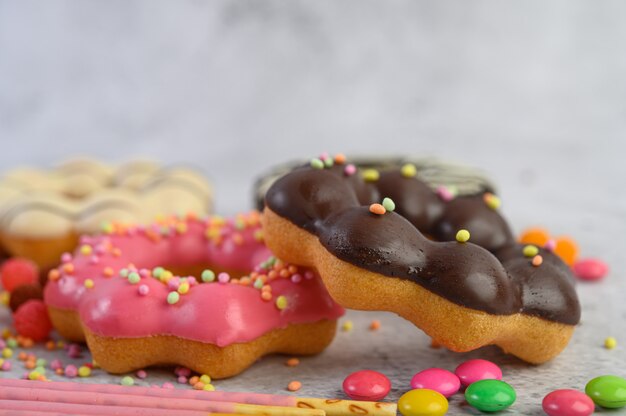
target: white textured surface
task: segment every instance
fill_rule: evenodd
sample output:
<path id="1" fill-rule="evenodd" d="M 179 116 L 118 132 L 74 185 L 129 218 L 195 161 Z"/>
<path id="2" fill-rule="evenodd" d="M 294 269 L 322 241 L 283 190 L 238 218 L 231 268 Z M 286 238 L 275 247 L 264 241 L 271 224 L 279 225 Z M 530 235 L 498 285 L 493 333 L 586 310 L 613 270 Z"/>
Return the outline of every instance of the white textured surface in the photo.
<path id="1" fill-rule="evenodd" d="M 302 395 L 339 396 L 343 376 L 366 366 L 389 374 L 395 387 L 390 399 L 397 399 L 415 371 L 433 365 L 452 368 L 467 356 L 485 356 L 503 365 L 507 380 L 518 389 L 519 399 L 510 414 L 540 414 L 540 398 L 551 389 L 562 387 L 582 388 L 588 379 L 603 372 L 626 376 L 626 317 L 623 255 L 626 230 L 625 164 L 626 34 L 626 3 L 615 1 L 524 1 L 257 1 L 6 1 L 0 0 L 0 166 L 5 169 L 22 164 L 46 165 L 72 154 L 89 154 L 113 161 L 139 156 L 196 164 L 215 179 L 218 209 L 225 214 L 249 208 L 252 178 L 274 163 L 318 153 L 323 150 L 365 154 L 375 153 L 433 155 L 485 167 L 498 182 L 505 203 L 504 211 L 516 230 L 532 224 L 547 224 L 556 234 L 569 233 L 580 242 L 584 255 L 603 257 L 613 268 L 605 283 L 579 286 L 584 318 L 569 348 L 551 364 L 532 368 L 489 349 L 462 356 L 428 348 L 427 338 L 409 324 L 386 314 L 354 313 L 355 331 L 341 334 L 322 356 L 304 360 L 300 368 L 281 367 L 282 358 L 266 359 L 238 378 L 216 383 L 219 389 L 281 392 L 291 378 L 303 381 Z M 601 348 L 602 340 L 612 333 L 622 345 L 612 352 Z M 384 327 L 376 334 L 365 330 L 371 317 L 382 317 Z M 454 397 L 452 414 L 471 413 L 458 396 Z M 152 383 L 170 376 L 149 378 Z"/>

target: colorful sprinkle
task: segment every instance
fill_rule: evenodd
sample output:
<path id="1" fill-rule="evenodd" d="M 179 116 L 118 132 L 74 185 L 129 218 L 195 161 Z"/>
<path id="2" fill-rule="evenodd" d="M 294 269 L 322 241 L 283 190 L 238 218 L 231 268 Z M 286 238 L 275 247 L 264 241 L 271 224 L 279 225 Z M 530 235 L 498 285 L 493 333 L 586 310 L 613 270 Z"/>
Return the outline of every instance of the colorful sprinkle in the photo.
<path id="1" fill-rule="evenodd" d="M 288 303 L 287 299 L 285 296 L 281 295 L 282 296 L 278 296 L 276 300 L 276 306 L 279 310 L 283 310 L 287 307 Z"/>
<path id="2" fill-rule="evenodd" d="M 370 205 L 369 210 L 372 213 L 376 215 L 383 215 L 386 213 L 386 209 L 383 205 L 376 203 Z"/>
<path id="3" fill-rule="evenodd" d="M 145 379 L 147 376 L 147 372 L 145 370 L 141 369 L 136 372 L 136 376 L 140 379 Z"/>
<path id="4" fill-rule="evenodd" d="M 374 182 L 378 180 L 379 180 L 380 174 L 378 170 L 374 169 L 365 169 L 362 173 L 363 180 L 367 182 Z"/>
<path id="5" fill-rule="evenodd" d="M 202 388 L 203 391 L 215 391 L 215 386 L 209 383 L 210 384 L 204 384 L 204 386 Z"/>
<path id="6" fill-rule="evenodd" d="M 136 272 L 132 272 L 128 274 L 128 281 L 132 284 L 138 284 L 141 279 L 140 274 Z"/>
<path id="7" fill-rule="evenodd" d="M 185 294 L 189 292 L 190 286 L 188 282 L 184 282 L 180 284 L 177 290 L 177 292 L 181 294 Z"/>
<path id="8" fill-rule="evenodd" d="M 300 390 L 302 386 L 302 383 L 298 381 L 292 381 L 288 384 L 287 388 L 289 391 L 294 392 Z"/>
<path id="9" fill-rule="evenodd" d="M 82 366 L 78 368 L 78 376 L 81 377 L 89 377 L 91 374 L 92 369 L 88 366 Z"/>
<path id="10" fill-rule="evenodd" d="M 604 346 L 605 348 L 610 350 L 615 348 L 617 345 L 617 340 L 613 337 L 607 337 L 604 342 Z"/>
<path id="11" fill-rule="evenodd" d="M 415 165 L 410 163 L 403 165 L 401 169 L 401 174 L 406 178 L 411 178 L 416 176 L 417 174 L 417 169 Z"/>
<path id="12" fill-rule="evenodd" d="M 334 160 L 336 164 L 342 164 L 346 162 L 346 156 L 343 154 L 341 153 L 339 153 L 335 155 Z"/>
<path id="13" fill-rule="evenodd" d="M 135 382 L 134 383 L 134 379 L 130 376 L 126 376 L 121 379 L 120 384 L 124 386 L 133 386 Z"/>
<path id="14" fill-rule="evenodd" d="M 442 201 L 448 202 L 454 199 L 455 195 L 451 188 L 449 188 L 445 186 L 438 186 L 436 192 L 438 196 L 439 196 Z"/>
<path id="15" fill-rule="evenodd" d="M 382 202 L 383 207 L 389 212 L 393 212 L 394 211 L 396 207 L 394 202 L 391 198 L 385 197 Z"/>
<path id="16" fill-rule="evenodd" d="M 543 262 L 543 257 L 540 255 L 535 255 L 532 260 L 531 263 L 532 265 L 536 267 L 540 266 Z"/>
<path id="17" fill-rule="evenodd" d="M 299 365 L 300 364 L 300 360 L 298 358 L 294 357 L 293 358 L 289 358 L 285 363 L 286 366 L 290 367 L 294 367 Z"/>
<path id="18" fill-rule="evenodd" d="M 206 283 L 213 282 L 215 279 L 215 273 L 211 270 L 207 269 L 202 272 L 201 277 L 202 281 Z"/>
<path id="19" fill-rule="evenodd" d="M 149 293 L 150 289 L 146 284 L 143 284 L 138 287 L 138 293 L 143 296 L 147 295 Z"/>
<path id="20" fill-rule="evenodd" d="M 91 279 L 86 279 L 84 282 L 84 286 L 88 289 L 92 289 L 95 285 L 94 281 Z"/>
<path id="21" fill-rule="evenodd" d="M 334 163 L 333 159 L 329 158 L 326 158 L 323 162 L 326 168 L 329 168 L 333 166 L 334 164 Z"/>
<path id="22" fill-rule="evenodd" d="M 349 320 L 346 320 L 342 325 L 342 330 L 345 332 L 350 332 L 353 328 L 353 322 Z"/>
<path id="23" fill-rule="evenodd" d="M 318 158 L 313 158 L 315 159 L 311 159 L 310 164 L 311 167 L 315 169 L 324 169 L 324 162 Z"/>
<path id="24" fill-rule="evenodd" d="M 347 176 L 351 176 L 355 174 L 357 170 L 356 166 L 352 164 L 349 164 L 345 166 L 344 170 L 344 174 Z"/>
<path id="25" fill-rule="evenodd" d="M 167 302 L 171 305 L 176 304 L 180 299 L 180 295 L 178 292 L 174 291 L 173 291 L 169 293 L 167 297 Z"/>
<path id="26" fill-rule="evenodd" d="M 465 229 L 460 229 L 456 234 L 456 241 L 460 243 L 464 243 L 470 240 L 470 235 L 469 231 Z"/>
<path id="27" fill-rule="evenodd" d="M 80 252 L 81 254 L 86 256 L 91 255 L 92 251 L 93 251 L 91 246 L 89 245 L 82 245 L 80 248 Z"/>
<path id="28" fill-rule="evenodd" d="M 369 328 L 372 331 L 377 331 L 381 326 L 381 322 L 378 320 L 374 320 L 370 323 Z"/>
<path id="29" fill-rule="evenodd" d="M 523 247 L 523 255 L 526 257 L 532 257 L 536 256 L 539 252 L 537 246 L 530 244 L 532 245 L 527 245 Z"/>
<path id="30" fill-rule="evenodd" d="M 224 284 L 229 282 L 231 277 L 230 276 L 229 274 L 225 272 L 220 272 L 222 273 L 219 273 L 217 278 L 219 282 L 220 283 Z"/>
<path id="31" fill-rule="evenodd" d="M 495 195 L 491 193 L 488 192 L 483 195 L 483 199 L 486 205 L 490 208 L 494 210 L 495 210 L 499 208 L 501 204 L 501 202 L 500 198 Z"/>

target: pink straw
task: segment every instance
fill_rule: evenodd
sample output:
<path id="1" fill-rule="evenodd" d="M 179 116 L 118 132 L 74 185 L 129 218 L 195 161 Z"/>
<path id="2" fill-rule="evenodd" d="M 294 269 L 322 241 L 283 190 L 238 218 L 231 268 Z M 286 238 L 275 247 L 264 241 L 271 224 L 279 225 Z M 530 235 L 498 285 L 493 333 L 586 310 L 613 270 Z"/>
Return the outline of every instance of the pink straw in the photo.
<path id="1" fill-rule="evenodd" d="M 23 415 L 34 416 L 38 415 L 45 416 L 49 416 L 52 414 L 60 414 L 98 416 L 171 416 L 207 416 L 207 412 L 165 409 L 145 408 L 118 406 L 113 407 L 109 405 L 96 405 L 34 401 L 0 400 L 0 415 L 4 415 L 19 416 Z"/>

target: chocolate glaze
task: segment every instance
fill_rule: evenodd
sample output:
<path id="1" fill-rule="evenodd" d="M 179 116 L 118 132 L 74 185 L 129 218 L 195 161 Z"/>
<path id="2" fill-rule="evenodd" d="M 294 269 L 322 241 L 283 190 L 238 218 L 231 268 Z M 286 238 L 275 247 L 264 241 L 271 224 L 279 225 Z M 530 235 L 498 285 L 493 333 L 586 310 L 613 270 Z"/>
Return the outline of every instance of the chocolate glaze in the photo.
<path id="1" fill-rule="evenodd" d="M 382 172 L 378 181 L 366 184 L 359 175 L 345 176 L 341 165 L 319 171 L 306 166 L 298 168 L 279 179 L 267 190 L 265 205 L 277 214 L 318 237 L 322 245 L 338 258 L 364 269 L 390 277 L 409 280 L 459 305 L 497 315 L 523 313 L 566 324 L 576 325 L 580 318 L 580 309 L 570 269 L 555 255 L 541 248 L 543 263 L 537 268 L 523 255 L 521 246 L 517 245 L 505 220 L 497 211 L 486 206 L 482 195 L 464 196 L 446 202 L 416 177 L 406 178 L 397 170 Z M 396 204 L 396 210 L 382 215 L 371 214 L 367 206 L 378 201 L 389 196 Z M 460 243 L 455 241 L 456 232 L 462 228 L 469 230 L 472 242 Z M 429 240 L 424 233 L 436 241 Z"/>

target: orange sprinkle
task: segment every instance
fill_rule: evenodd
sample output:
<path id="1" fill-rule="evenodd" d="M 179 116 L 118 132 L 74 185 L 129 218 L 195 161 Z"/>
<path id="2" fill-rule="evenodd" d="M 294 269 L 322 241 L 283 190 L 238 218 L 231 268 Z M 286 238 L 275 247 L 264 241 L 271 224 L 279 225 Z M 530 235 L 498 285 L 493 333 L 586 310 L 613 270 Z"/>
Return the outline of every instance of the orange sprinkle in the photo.
<path id="1" fill-rule="evenodd" d="M 204 386 L 204 383 L 200 381 L 197 382 L 193 384 L 193 389 L 196 390 L 203 390 Z"/>
<path id="2" fill-rule="evenodd" d="M 290 274 L 294 274 L 298 272 L 298 267 L 294 265 L 289 265 L 288 268 L 288 270 Z"/>
<path id="3" fill-rule="evenodd" d="M 272 296 L 271 292 L 267 291 L 263 291 L 261 294 L 261 298 L 265 301 L 268 301 L 272 299 Z"/>
<path id="4" fill-rule="evenodd" d="M 56 374 L 60 376 L 64 374 L 64 369 L 62 368 L 57 368 L 55 371 Z"/>
<path id="5" fill-rule="evenodd" d="M 232 238 L 233 242 L 237 245 L 242 245 L 244 241 L 243 237 L 241 234 L 237 233 L 235 234 L 233 234 Z"/>
<path id="6" fill-rule="evenodd" d="M 287 268 L 285 268 L 280 271 L 280 276 L 283 278 L 288 278 L 291 274 Z"/>
<path id="7" fill-rule="evenodd" d="M 20 344 L 22 347 L 23 348 L 30 348 L 34 346 L 34 341 L 30 338 L 23 338 L 20 343 Z"/>
<path id="8" fill-rule="evenodd" d="M 300 364 L 300 360 L 299 359 L 294 357 L 289 359 L 285 362 L 285 365 L 289 367 L 294 367 L 299 365 Z"/>
<path id="9" fill-rule="evenodd" d="M 18 360 L 23 361 L 25 361 L 27 358 L 27 354 L 24 352 L 20 352 L 18 355 Z"/>
<path id="10" fill-rule="evenodd" d="M 522 244 L 531 244 L 535 245 L 539 247 L 543 247 L 547 243 L 550 238 L 549 232 L 546 229 L 538 227 L 534 227 L 525 230 L 519 237 L 519 242 Z"/>
<path id="11" fill-rule="evenodd" d="M 268 279 L 268 276 L 264 274 L 262 274 L 257 276 L 257 279 L 259 279 L 264 283 L 266 283 Z"/>
<path id="12" fill-rule="evenodd" d="M 300 390 L 302 386 L 302 383 L 298 381 L 291 381 L 288 385 L 287 389 L 290 391 L 294 392 Z"/>
<path id="13" fill-rule="evenodd" d="M 278 276 L 278 272 L 275 270 L 271 270 L 268 274 L 268 278 L 271 280 L 273 280 L 277 278 Z"/>
<path id="14" fill-rule="evenodd" d="M 346 157 L 344 154 L 340 153 L 339 153 L 335 155 L 334 160 L 336 164 L 344 164 L 346 161 Z"/>
<path id="15" fill-rule="evenodd" d="M 189 378 L 189 383 L 190 385 L 194 385 L 199 382 L 199 377 L 197 376 L 191 376 L 193 377 Z"/>
<path id="16" fill-rule="evenodd" d="M 386 210 L 383 205 L 376 203 L 370 205 L 369 210 L 372 213 L 378 215 L 384 215 L 386 212 Z"/>
<path id="17" fill-rule="evenodd" d="M 33 360 L 29 360 L 25 362 L 24 367 L 27 369 L 34 369 L 36 366 L 36 362 Z"/>
<path id="18" fill-rule="evenodd" d="M 121 250 L 118 248 L 113 248 L 112 251 L 112 255 L 115 257 L 120 257 L 121 255 Z"/>
<path id="19" fill-rule="evenodd" d="M 266 284 L 267 285 L 262 286 L 262 292 L 271 292 L 272 289 L 271 286 Z"/>
<path id="20" fill-rule="evenodd" d="M 46 342 L 45 346 L 47 350 L 54 350 L 56 348 L 55 343 L 55 342 L 51 340 Z"/>
<path id="21" fill-rule="evenodd" d="M 60 277 L 60 273 L 58 269 L 51 269 L 48 274 L 48 279 L 51 281 L 57 281 Z"/>
<path id="22" fill-rule="evenodd" d="M 378 320 L 373 320 L 370 324 L 369 329 L 373 331 L 379 330 L 381 326 L 381 322 Z"/>
<path id="23" fill-rule="evenodd" d="M 114 270 L 110 267 L 105 267 L 103 270 L 103 275 L 106 277 L 112 277 L 114 274 Z"/>
<path id="24" fill-rule="evenodd" d="M 251 280 L 249 277 L 242 277 L 240 280 L 240 284 L 246 286 L 250 284 Z"/>
<path id="25" fill-rule="evenodd" d="M 540 266 L 542 264 L 543 260 L 542 256 L 540 255 L 535 255 L 532 260 L 532 265 L 536 267 Z"/>
<path id="26" fill-rule="evenodd" d="M 63 267 L 64 272 L 68 274 L 72 274 L 74 271 L 74 265 L 71 263 L 66 263 Z"/>
<path id="27" fill-rule="evenodd" d="M 278 268 L 282 269 L 285 265 L 283 261 L 279 259 L 277 259 L 274 264 L 274 267 L 278 269 Z"/>

